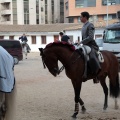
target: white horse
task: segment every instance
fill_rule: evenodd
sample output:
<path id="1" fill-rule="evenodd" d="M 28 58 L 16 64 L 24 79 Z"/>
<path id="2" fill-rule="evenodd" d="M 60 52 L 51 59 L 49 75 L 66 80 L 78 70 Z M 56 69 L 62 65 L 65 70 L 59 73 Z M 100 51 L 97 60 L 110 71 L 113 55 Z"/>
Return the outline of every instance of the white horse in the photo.
<path id="1" fill-rule="evenodd" d="M 1 50 L 0 59 L 0 120 L 15 120 L 15 111 L 16 105 L 15 101 L 17 100 L 15 100 L 16 94 L 16 87 L 14 73 L 14 60 L 12 56 L 2 47 L 0 45 L 0 52 Z"/>
<path id="2" fill-rule="evenodd" d="M 27 43 L 23 41 L 24 42 L 21 42 L 23 54 L 25 57 L 26 60 L 27 58 Z"/>

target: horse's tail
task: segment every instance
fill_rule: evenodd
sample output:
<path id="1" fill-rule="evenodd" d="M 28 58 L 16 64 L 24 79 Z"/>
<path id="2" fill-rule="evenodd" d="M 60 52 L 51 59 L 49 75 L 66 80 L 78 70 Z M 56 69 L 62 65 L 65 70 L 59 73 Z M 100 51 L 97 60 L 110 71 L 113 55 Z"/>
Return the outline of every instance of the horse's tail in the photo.
<path id="1" fill-rule="evenodd" d="M 16 114 L 16 92 L 17 94 L 16 89 L 16 83 L 14 87 L 14 88 L 11 93 L 6 93 L 5 99 L 6 103 L 7 111 L 6 109 L 5 120 L 15 120 Z"/>
<path id="2" fill-rule="evenodd" d="M 115 80 L 116 80 L 113 85 L 112 81 L 110 81 L 110 95 L 111 97 L 115 97 L 115 98 L 119 97 L 120 93 L 120 85 L 119 81 L 120 83 L 119 79 L 119 75 L 118 73 Z"/>

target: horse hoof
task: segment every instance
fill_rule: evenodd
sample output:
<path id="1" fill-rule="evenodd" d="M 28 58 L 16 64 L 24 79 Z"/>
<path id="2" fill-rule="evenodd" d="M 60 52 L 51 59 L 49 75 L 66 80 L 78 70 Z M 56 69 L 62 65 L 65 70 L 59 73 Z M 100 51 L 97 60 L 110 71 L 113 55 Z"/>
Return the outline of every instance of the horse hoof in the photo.
<path id="1" fill-rule="evenodd" d="M 83 105 L 82 110 L 81 108 L 83 115 L 86 111 L 86 109 Z"/>
<path id="2" fill-rule="evenodd" d="M 116 110 L 120 108 L 119 107 L 118 105 L 116 106 L 115 107 Z"/>
<path id="3" fill-rule="evenodd" d="M 76 112 L 70 117 L 74 118 L 78 118 L 76 117 L 78 113 L 78 112 Z"/>
<path id="4" fill-rule="evenodd" d="M 104 110 L 106 110 L 108 106 L 104 106 L 103 109 Z"/>

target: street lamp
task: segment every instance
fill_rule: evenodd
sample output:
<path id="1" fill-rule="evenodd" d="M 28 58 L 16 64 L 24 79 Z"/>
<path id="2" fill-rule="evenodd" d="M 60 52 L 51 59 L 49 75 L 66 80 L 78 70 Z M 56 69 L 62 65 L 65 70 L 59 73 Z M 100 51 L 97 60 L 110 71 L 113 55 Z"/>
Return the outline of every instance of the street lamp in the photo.
<path id="1" fill-rule="evenodd" d="M 107 22 L 106 20 L 107 23 L 107 27 L 108 25 L 108 0 L 107 1 Z"/>

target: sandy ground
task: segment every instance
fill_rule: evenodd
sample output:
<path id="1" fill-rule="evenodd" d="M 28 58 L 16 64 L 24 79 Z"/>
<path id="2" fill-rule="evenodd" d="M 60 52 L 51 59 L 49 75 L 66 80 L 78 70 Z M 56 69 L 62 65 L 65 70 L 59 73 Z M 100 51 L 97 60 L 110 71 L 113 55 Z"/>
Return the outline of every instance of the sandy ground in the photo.
<path id="1" fill-rule="evenodd" d="M 71 81 L 66 76 L 64 71 L 58 76 L 56 77 L 52 76 L 47 69 L 43 69 L 43 65 L 40 58 L 39 53 L 29 53 L 28 55 L 28 59 L 25 59 L 15 66 L 16 88 L 17 86 L 17 96 L 16 100 L 17 104 L 16 116 L 16 120 L 73 120 L 71 117 L 74 111 L 74 93 Z M 92 80 L 85 82 L 82 86 L 81 97 L 85 104 L 85 106 L 87 110 L 85 114 L 82 114 L 81 111 L 80 111 L 76 120 L 120 120 L 120 108 L 117 110 L 114 109 L 114 99 L 113 99 L 109 97 L 108 103 L 109 107 L 108 107 L 107 111 L 103 111 L 104 94 L 103 93 L 102 87 L 98 84 L 93 84 Z M 119 108 L 120 106 L 120 99 L 118 99 Z"/>

